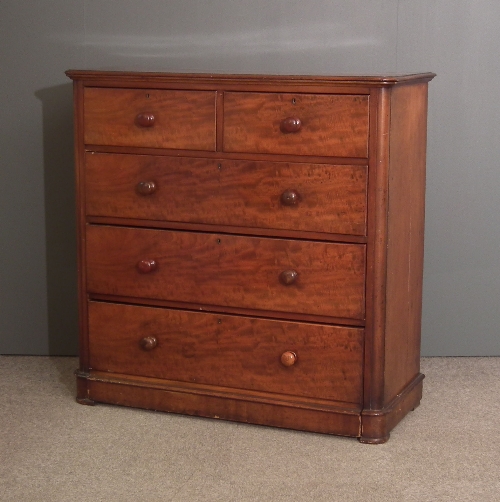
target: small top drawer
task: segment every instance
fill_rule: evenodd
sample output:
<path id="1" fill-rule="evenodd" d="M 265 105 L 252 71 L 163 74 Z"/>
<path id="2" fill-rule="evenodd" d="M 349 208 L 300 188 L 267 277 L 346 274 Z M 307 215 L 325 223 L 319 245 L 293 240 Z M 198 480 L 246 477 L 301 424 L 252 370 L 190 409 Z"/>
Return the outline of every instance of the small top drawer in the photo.
<path id="1" fill-rule="evenodd" d="M 368 153 L 369 97 L 364 95 L 340 95 L 226 92 L 224 96 L 224 151 L 234 152 L 327 156 L 367 158 Z"/>
<path id="2" fill-rule="evenodd" d="M 84 88 L 84 140 L 86 144 L 99 145 L 126 146 L 214 151 L 216 142 L 215 107 L 215 91 L 197 91 L 130 89 Z"/>

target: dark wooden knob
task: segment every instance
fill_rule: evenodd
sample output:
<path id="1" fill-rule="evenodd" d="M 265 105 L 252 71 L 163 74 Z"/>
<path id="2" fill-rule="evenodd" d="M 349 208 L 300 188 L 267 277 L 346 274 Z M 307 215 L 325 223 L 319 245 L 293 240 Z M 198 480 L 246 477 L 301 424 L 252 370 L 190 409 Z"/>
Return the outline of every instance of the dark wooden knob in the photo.
<path id="1" fill-rule="evenodd" d="M 157 345 L 157 339 L 153 336 L 149 336 L 143 338 L 140 343 L 141 347 L 145 350 L 149 351 L 154 349 Z"/>
<path id="2" fill-rule="evenodd" d="M 143 127 L 151 127 L 154 125 L 155 119 L 154 115 L 151 113 L 141 113 L 136 116 L 136 120 L 135 121 L 138 126 Z"/>
<path id="3" fill-rule="evenodd" d="M 154 181 L 140 181 L 136 186 L 136 191 L 141 195 L 149 195 L 156 191 L 156 185 Z"/>
<path id="4" fill-rule="evenodd" d="M 298 272 L 294 270 L 286 270 L 282 272 L 281 272 L 279 276 L 279 278 L 280 282 L 284 285 L 288 285 L 292 284 L 297 280 L 298 276 Z"/>
<path id="5" fill-rule="evenodd" d="M 155 260 L 149 259 L 142 259 L 144 260 L 140 260 L 137 264 L 137 270 L 141 273 L 150 273 L 156 270 L 157 266 L 157 262 Z"/>
<path id="6" fill-rule="evenodd" d="M 283 192 L 280 199 L 282 204 L 286 206 L 294 206 L 298 204 L 299 200 L 299 195 L 296 191 L 292 189 L 288 189 Z"/>
<path id="7" fill-rule="evenodd" d="M 295 364 L 297 360 L 297 354 L 291 351 L 287 351 L 282 354 L 280 359 L 282 364 L 286 367 L 289 367 Z"/>
<path id="8" fill-rule="evenodd" d="M 280 128 L 283 133 L 295 133 L 297 132 L 301 129 L 302 123 L 299 117 L 288 117 L 284 119 L 281 122 Z"/>

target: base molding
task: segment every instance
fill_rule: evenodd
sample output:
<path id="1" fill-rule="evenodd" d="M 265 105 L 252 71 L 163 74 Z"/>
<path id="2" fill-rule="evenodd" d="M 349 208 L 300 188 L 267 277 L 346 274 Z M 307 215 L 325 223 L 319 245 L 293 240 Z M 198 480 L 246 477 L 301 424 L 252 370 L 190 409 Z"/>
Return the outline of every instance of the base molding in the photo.
<path id="1" fill-rule="evenodd" d="M 88 380 L 91 376 L 90 373 L 79 370 L 76 370 L 75 372 L 77 387 L 77 394 L 76 401 L 80 404 L 92 406 L 96 404 L 94 400 L 89 397 L 89 389 Z"/>
<path id="2" fill-rule="evenodd" d="M 131 407 L 240 422 L 261 425 L 345 436 L 356 437 L 360 436 L 360 408 L 353 405 L 344 405 L 318 400 L 294 398 L 285 396 L 277 396 L 269 393 L 236 391 L 229 389 L 176 382 L 168 383 L 164 381 L 153 379 L 126 377 L 122 375 L 112 375 L 95 372 L 90 374 L 77 373 L 78 380 L 84 380 L 86 387 L 79 396 L 77 402 L 88 400 Z"/>
<path id="3" fill-rule="evenodd" d="M 361 413 L 361 435 L 359 439 L 360 442 L 370 444 L 381 444 L 386 442 L 390 436 L 390 432 L 404 417 L 409 412 L 416 408 L 420 403 L 422 396 L 422 392 L 424 375 L 419 373 L 402 392 L 397 395 L 382 410 L 363 410 Z"/>
<path id="4" fill-rule="evenodd" d="M 383 444 L 389 439 L 391 431 L 407 413 L 417 407 L 421 400 L 424 375 L 420 374 L 384 408 L 379 410 L 363 410 L 353 407 L 343 407 L 338 404 L 319 400 L 290 398 L 259 392 L 246 392 L 178 382 L 166 382 L 161 380 L 95 372 L 89 373 L 77 371 L 77 402 L 86 405 L 93 405 L 99 402 L 130 407 L 269 426 L 358 438 L 360 442 L 370 444 Z"/>
<path id="5" fill-rule="evenodd" d="M 81 398 L 77 397 L 76 399 L 77 403 L 84 405 L 93 406 L 95 406 L 97 403 L 93 400 L 86 398 Z"/>

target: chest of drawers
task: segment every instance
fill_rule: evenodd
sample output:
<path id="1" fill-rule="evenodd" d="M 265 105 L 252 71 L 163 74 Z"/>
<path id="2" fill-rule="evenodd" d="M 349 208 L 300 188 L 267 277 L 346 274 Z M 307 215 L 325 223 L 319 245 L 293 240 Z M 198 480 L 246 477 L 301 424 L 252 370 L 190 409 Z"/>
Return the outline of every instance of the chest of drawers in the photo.
<path id="1" fill-rule="evenodd" d="M 386 442 L 393 427 L 421 401 L 423 375 L 419 368 L 423 246 L 427 89 L 433 73 L 390 77 L 298 77 L 68 71 L 74 87 L 79 251 L 80 367 L 77 373 L 78 401 L 85 404 L 100 402 L 355 437 L 370 443 Z"/>

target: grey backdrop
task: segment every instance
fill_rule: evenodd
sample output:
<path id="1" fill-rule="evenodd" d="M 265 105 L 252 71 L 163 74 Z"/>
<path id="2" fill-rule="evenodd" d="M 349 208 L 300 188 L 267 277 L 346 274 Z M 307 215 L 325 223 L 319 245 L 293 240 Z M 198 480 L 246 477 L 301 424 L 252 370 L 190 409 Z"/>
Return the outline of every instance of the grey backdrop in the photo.
<path id="1" fill-rule="evenodd" d="M 500 268 L 497 263 L 500 249 L 500 172 L 499 165 L 500 101 L 498 97 L 500 33 L 500 2 L 494 0 L 322 0 L 140 0 L 0 0 L 0 82 L 1 86 L 0 185 L 0 353 L 29 354 L 76 354 L 77 345 L 76 283 L 73 178 L 71 85 L 63 73 L 67 69 L 161 69 L 169 71 L 312 74 L 436 72 L 438 76 L 430 85 L 427 200 L 422 353 L 426 355 L 500 355 Z"/>

